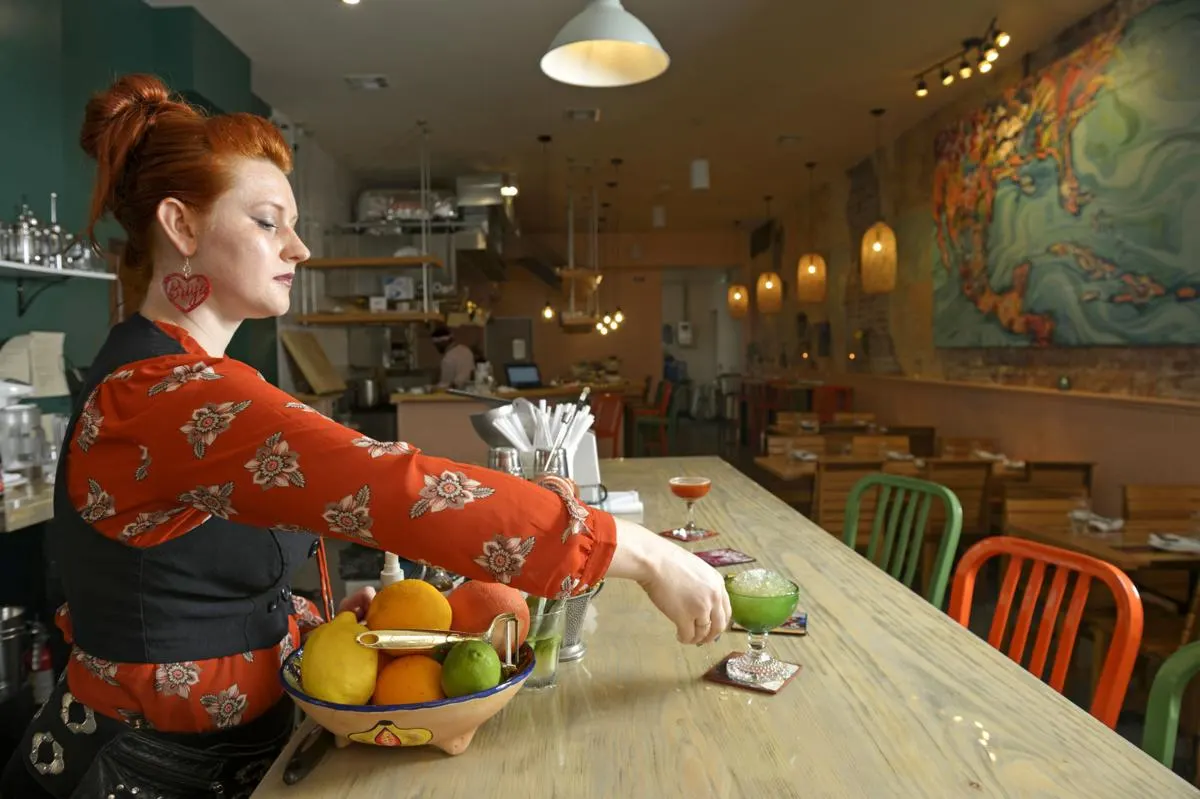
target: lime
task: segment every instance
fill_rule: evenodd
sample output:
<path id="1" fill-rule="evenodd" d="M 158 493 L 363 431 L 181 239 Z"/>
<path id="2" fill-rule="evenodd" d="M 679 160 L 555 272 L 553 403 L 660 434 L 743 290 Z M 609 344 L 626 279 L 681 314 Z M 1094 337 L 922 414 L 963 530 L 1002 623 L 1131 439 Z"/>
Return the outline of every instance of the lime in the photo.
<path id="1" fill-rule="evenodd" d="M 497 686 L 501 679 L 501 665 L 499 657 L 495 650 L 489 643 L 481 641 L 464 641 L 455 645 L 446 656 L 442 670 L 442 685 L 444 693 L 450 698 L 458 697 L 485 691 Z"/>

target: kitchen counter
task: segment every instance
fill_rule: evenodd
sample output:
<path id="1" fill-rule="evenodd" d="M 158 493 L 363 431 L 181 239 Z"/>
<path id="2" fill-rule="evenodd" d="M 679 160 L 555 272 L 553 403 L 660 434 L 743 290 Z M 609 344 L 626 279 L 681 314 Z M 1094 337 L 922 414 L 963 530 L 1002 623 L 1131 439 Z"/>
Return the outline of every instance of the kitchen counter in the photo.
<path id="1" fill-rule="evenodd" d="M 19 486 L 8 488 L 0 496 L 0 534 L 14 532 L 50 520 L 53 516 L 53 484 L 37 480 Z"/>
<path id="2" fill-rule="evenodd" d="M 428 394 L 395 393 L 389 397 L 396 410 L 396 438 L 420 448 L 425 453 L 465 463 L 481 465 L 486 464 L 488 446 L 481 440 L 471 424 L 470 416 L 490 410 L 497 406 L 497 402 L 486 399 L 477 399 L 441 392 Z M 494 400 L 508 402 L 520 397 L 536 402 L 539 398 L 555 402 L 567 402 L 577 398 L 585 384 L 575 384 L 495 394 Z M 621 383 L 592 385 L 592 396 L 605 391 L 624 392 L 627 384 Z"/>
<path id="3" fill-rule="evenodd" d="M 519 398 L 534 400 L 539 399 L 560 399 L 568 397 L 577 397 L 586 384 L 590 386 L 592 393 L 615 392 L 624 392 L 627 384 L 623 381 L 618 383 L 594 384 L 581 383 L 557 386 L 546 386 L 541 388 L 505 391 L 497 391 L 493 396 L 495 400 L 508 401 Z M 459 395 L 436 391 L 431 393 L 414 394 L 405 392 L 394 393 L 389 397 L 391 404 L 412 403 L 447 402 L 469 403 L 478 401 Z"/>
<path id="4" fill-rule="evenodd" d="M 899 799 L 946 797 L 1196 797 L 1193 787 L 727 464 L 715 458 L 604 461 L 605 483 L 612 489 L 640 489 L 651 530 L 679 523 L 684 504 L 669 494 L 665 482 L 675 474 L 701 474 L 714 478 L 711 494 L 697 505 L 698 523 L 723 531 L 720 538 L 687 545 L 691 549 L 738 547 L 797 580 L 812 632 L 806 637 L 773 636 L 770 650 L 804 669 L 773 697 L 704 681 L 702 674 L 729 650 L 744 648 L 746 636 L 729 632 L 718 645 L 686 648 L 636 585 L 614 580 L 595 601 L 598 622 L 583 660 L 560 665 L 559 686 L 547 691 L 521 690 L 506 709 L 483 725 L 466 752 L 454 758 L 429 748 L 393 750 L 357 745 L 330 752 L 304 781 L 286 788 L 280 777 L 293 741 L 253 795 L 258 799 L 386 799 L 506 797 L 829 797 Z"/>

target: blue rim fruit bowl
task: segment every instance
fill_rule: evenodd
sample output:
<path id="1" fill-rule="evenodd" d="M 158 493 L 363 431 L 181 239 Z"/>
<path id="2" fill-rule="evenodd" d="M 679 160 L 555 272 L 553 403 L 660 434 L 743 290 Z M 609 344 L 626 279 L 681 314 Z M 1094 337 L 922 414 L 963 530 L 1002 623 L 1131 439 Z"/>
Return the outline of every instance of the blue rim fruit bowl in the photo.
<path id="1" fill-rule="evenodd" d="M 314 698 L 303 691 L 300 678 L 303 646 L 288 656 L 281 667 L 280 676 L 284 690 L 306 714 L 322 727 L 334 734 L 340 747 L 352 742 L 385 747 L 406 747 L 430 745 L 454 756 L 465 751 L 479 727 L 506 706 L 532 673 L 535 659 L 532 649 L 526 644 L 518 651 L 517 672 L 494 688 L 478 693 L 426 703 L 394 705 L 351 705 L 328 702 Z"/>

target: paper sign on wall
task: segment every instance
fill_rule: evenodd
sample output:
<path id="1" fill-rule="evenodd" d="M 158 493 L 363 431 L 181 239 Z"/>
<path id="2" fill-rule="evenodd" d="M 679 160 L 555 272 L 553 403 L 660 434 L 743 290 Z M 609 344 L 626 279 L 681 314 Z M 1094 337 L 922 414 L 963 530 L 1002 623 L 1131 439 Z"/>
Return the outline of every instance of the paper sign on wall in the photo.
<path id="1" fill-rule="evenodd" d="M 526 340 L 518 338 L 512 340 L 512 352 L 513 360 L 518 362 L 524 360 L 527 352 L 526 347 Z"/>

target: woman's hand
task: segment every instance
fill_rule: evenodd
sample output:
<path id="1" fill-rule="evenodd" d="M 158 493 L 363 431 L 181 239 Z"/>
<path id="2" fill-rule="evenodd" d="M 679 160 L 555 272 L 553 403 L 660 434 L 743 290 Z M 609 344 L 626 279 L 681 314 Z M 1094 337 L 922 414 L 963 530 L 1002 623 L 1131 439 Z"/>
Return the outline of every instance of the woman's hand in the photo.
<path id="1" fill-rule="evenodd" d="M 351 611 L 355 613 L 358 620 L 361 621 L 365 618 L 368 608 L 376 594 L 376 589 L 372 586 L 365 586 L 343 600 L 339 608 L 339 612 Z"/>
<path id="2" fill-rule="evenodd" d="M 722 576 L 712 567 L 691 553 L 639 525 L 617 519 L 617 549 L 609 570 L 609 576 L 634 580 L 640 584 L 656 607 L 676 625 L 678 641 L 687 644 L 704 644 L 714 641 L 728 626 L 731 615 L 729 600 Z"/>

